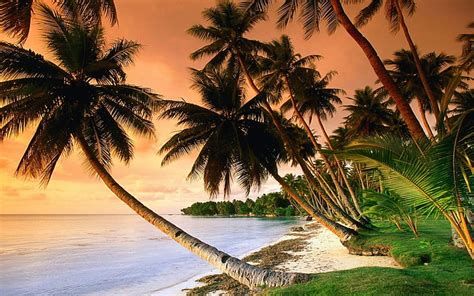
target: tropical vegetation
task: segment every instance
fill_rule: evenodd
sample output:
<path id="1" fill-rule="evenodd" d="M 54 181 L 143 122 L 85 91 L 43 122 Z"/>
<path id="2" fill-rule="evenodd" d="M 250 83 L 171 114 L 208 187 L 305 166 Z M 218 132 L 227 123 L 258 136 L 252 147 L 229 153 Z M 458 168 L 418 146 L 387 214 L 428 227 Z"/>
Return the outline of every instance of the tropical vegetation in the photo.
<path id="1" fill-rule="evenodd" d="M 181 209 L 181 212 L 186 215 L 201 216 L 269 216 L 281 217 L 282 216 L 295 216 L 296 210 L 284 196 L 281 192 L 273 192 L 257 197 L 255 201 L 251 199 L 247 199 L 244 201 L 240 200 L 224 201 L 216 202 L 212 201 L 204 202 L 197 202 L 186 208 Z"/>
<path id="2" fill-rule="evenodd" d="M 52 176 L 58 162 L 76 149 L 81 151 L 89 168 L 121 200 L 139 215 L 181 245 L 241 283 L 251 287 L 276 287 L 308 281 L 309 275 L 262 269 L 239 260 L 193 237 L 147 207 L 122 187 L 111 175 L 112 160 L 116 158 L 126 163 L 132 161 L 134 148 L 131 134 L 151 138 L 155 136 L 154 118 L 176 121 L 179 129 L 159 149 L 163 166 L 188 154 L 195 158 L 187 178 L 201 180 L 210 197 L 230 197 L 235 182 L 247 196 L 271 178 L 281 186 L 281 191 L 265 194 L 256 200 L 195 203 L 181 211 L 191 215 L 264 215 L 287 216 L 306 213 L 338 237 L 351 252 L 390 255 L 409 269 L 403 271 L 381 269 L 374 286 L 385 284 L 379 276 L 386 275 L 413 284 L 413 294 L 423 282 L 434 281 L 432 293 L 438 288 L 463 293 L 469 289 L 463 286 L 474 258 L 473 226 L 474 198 L 474 101 L 470 74 L 473 64 L 473 33 L 459 34 L 462 50 L 461 57 L 436 52 L 418 53 L 404 17 L 414 15 L 416 4 L 413 0 L 371 0 L 352 22 L 343 6 L 364 1 L 316 0 L 285 0 L 278 8 L 278 26 L 285 27 L 298 14 L 308 40 L 324 21 L 331 34 L 340 25 L 364 52 L 378 79 L 375 86 L 362 86 L 352 94 L 330 85 L 337 71 L 322 73 L 318 70 L 319 54 L 300 55 L 287 35 L 266 42 L 249 38 L 249 33 L 258 23 L 266 20 L 266 12 L 275 1 L 259 0 L 237 2 L 223 0 L 202 12 L 205 23 L 192 26 L 187 33 L 206 43 L 190 54 L 192 60 L 206 60 L 202 69 L 191 69 L 192 85 L 199 98 L 177 100 L 165 99 L 149 88 L 127 84 L 126 67 L 133 63 L 140 48 L 139 43 L 122 39 L 107 44 L 102 16 L 107 16 L 112 25 L 118 21 L 114 1 L 79 0 L 43 2 L 14 0 L 0 4 L 0 28 L 21 44 L 0 41 L 0 142 L 34 128 L 34 132 L 15 174 L 36 178 L 46 185 Z M 398 49 L 390 59 L 382 60 L 374 47 L 360 30 L 383 7 L 392 32 L 402 29 L 410 49 Z M 341 277 L 363 278 L 372 272 L 361 269 L 318 277 L 307 284 L 269 293 L 301 293 L 335 286 Z M 44 41 L 52 59 L 21 46 L 28 36 L 32 14 L 42 27 Z M 327 122 L 341 108 L 347 115 L 340 126 L 330 133 Z M 299 168 L 301 175 L 282 174 L 282 164 Z M 453 240 L 462 248 L 454 249 L 448 245 L 447 229 L 452 228 Z M 354 289 L 364 291 L 358 284 Z"/>

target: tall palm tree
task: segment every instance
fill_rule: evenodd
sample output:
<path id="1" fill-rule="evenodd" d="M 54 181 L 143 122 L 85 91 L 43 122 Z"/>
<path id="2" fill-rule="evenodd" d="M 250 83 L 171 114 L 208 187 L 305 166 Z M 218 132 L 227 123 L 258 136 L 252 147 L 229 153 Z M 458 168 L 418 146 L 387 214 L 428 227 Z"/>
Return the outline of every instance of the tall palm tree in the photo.
<path id="1" fill-rule="evenodd" d="M 368 86 L 363 89 L 356 90 L 353 98 L 349 98 L 353 104 L 345 106 L 345 110 L 349 112 L 349 114 L 345 119 L 345 125 L 350 128 L 349 135 L 353 138 L 359 138 L 383 134 L 390 131 L 391 124 L 393 124 L 394 112 L 388 108 L 390 103 L 381 91 L 377 91 Z"/>
<path id="2" fill-rule="evenodd" d="M 210 44 L 203 47 L 191 54 L 191 58 L 198 58 L 207 55 L 213 55 L 210 62 L 204 67 L 207 69 L 218 66 L 227 59 L 227 65 L 235 69 L 237 63 L 244 74 L 250 86 L 261 98 L 260 102 L 263 107 L 272 121 L 283 140 L 291 155 L 301 167 L 308 180 L 313 186 L 317 186 L 318 181 L 313 176 L 310 169 L 303 158 L 298 152 L 298 149 L 291 140 L 277 115 L 273 110 L 269 102 L 270 96 L 266 90 L 262 90 L 258 88 L 252 76 L 252 70 L 256 60 L 254 53 L 263 48 L 260 42 L 249 40 L 243 36 L 256 22 L 263 19 L 264 15 L 260 13 L 247 12 L 236 6 L 232 1 L 219 1 L 215 8 L 206 9 L 202 14 L 211 21 L 211 26 L 194 25 L 189 31 L 189 33 L 201 39 L 212 42 Z M 358 227 L 362 226 L 359 222 L 344 211 L 339 211 L 345 222 L 351 225 Z M 239 46 L 242 44 L 241 40 L 245 40 L 245 46 Z M 247 15 L 252 16 L 251 21 L 249 21 Z M 251 26 L 245 25 L 246 22 L 250 22 Z M 248 29 L 242 31 L 241 27 Z M 209 48 L 215 48 L 210 51 Z"/>
<path id="3" fill-rule="evenodd" d="M 289 94 L 289 101 L 295 112 L 297 118 L 306 132 L 308 137 L 311 141 L 323 160 L 339 195 L 342 199 L 345 205 L 351 212 L 356 217 L 360 215 L 357 208 L 350 202 L 338 180 L 330 164 L 329 160 L 325 154 L 321 152 L 321 146 L 316 139 L 309 125 L 304 118 L 303 114 L 298 106 L 297 97 L 307 95 L 307 89 L 313 88 L 314 76 L 321 76 L 314 68 L 313 62 L 321 57 L 316 55 L 302 56 L 295 52 L 294 48 L 288 36 L 282 35 L 279 40 L 275 40 L 268 44 L 263 48 L 264 56 L 260 60 L 261 73 L 260 80 L 264 89 L 271 90 L 279 97 L 286 89 Z M 351 190 L 352 200 L 356 199 L 354 192 Z M 342 169 L 339 163 L 337 163 L 338 169 Z M 346 181 L 346 186 L 351 186 Z"/>
<path id="4" fill-rule="evenodd" d="M 294 17 L 299 8 L 300 15 L 299 19 L 302 23 L 308 39 L 314 31 L 319 31 L 321 21 L 326 21 L 329 32 L 334 32 L 339 23 L 341 24 L 347 32 L 356 42 L 363 51 L 379 79 L 390 95 L 394 100 L 403 119 L 406 123 L 412 136 L 417 139 L 425 139 L 426 135 L 408 103 L 404 99 L 402 94 L 387 71 L 372 44 L 366 39 L 349 18 L 345 12 L 340 0 L 285 0 L 278 10 L 280 16 L 278 22 L 279 26 L 285 27 Z M 245 0 L 242 5 L 248 10 L 259 12 L 267 10 L 270 5 L 274 1 L 264 0 Z M 354 3 L 362 0 L 349 1 L 347 0 L 343 2 Z"/>
<path id="5" fill-rule="evenodd" d="M 151 117 L 160 105 L 159 97 L 148 89 L 126 84 L 124 67 L 133 62 L 134 57 L 139 48 L 137 43 L 124 40 L 115 41 L 107 51 L 103 31 L 99 23 L 92 27 L 78 17 L 79 13 L 63 17 L 47 6 L 41 4 L 39 11 L 42 17 L 48 47 L 55 61 L 48 61 L 35 52 L 4 42 L 0 42 L 0 75 L 7 80 L 0 82 L 0 95 L 2 106 L 0 110 L 0 140 L 20 134 L 28 127 L 36 125 L 36 130 L 19 164 L 17 174 L 39 178 L 46 184 L 50 180 L 59 158 L 67 156 L 76 146 L 82 151 L 90 167 L 114 194 L 140 216 L 184 247 L 242 283 L 251 286 L 277 286 L 293 283 L 307 277 L 297 274 L 287 274 L 261 269 L 243 262 L 195 238 L 154 212 L 125 190 L 109 173 L 113 155 L 126 162 L 133 158 L 133 144 L 125 129 L 130 130 L 137 134 L 151 137 L 155 134 Z"/>
<path id="6" fill-rule="evenodd" d="M 244 104 L 245 96 L 242 88 L 243 78 L 239 72 L 231 68 L 200 71 L 193 71 L 194 79 L 194 86 L 202 96 L 203 106 L 180 101 L 167 101 L 167 110 L 163 112 L 162 117 L 169 119 L 178 119 L 178 124 L 185 128 L 176 134 L 164 144 L 160 151 L 165 154 L 162 165 L 196 149 L 201 148 L 191 170 L 189 177 L 202 176 L 206 190 L 212 195 L 217 194 L 222 185 L 225 196 L 230 193 L 231 180 L 235 177 L 239 183 L 248 193 L 252 187 L 258 187 L 269 173 L 280 184 L 286 193 L 314 218 L 344 240 L 350 238 L 355 232 L 327 218 L 307 203 L 278 173 L 277 164 L 288 159 L 280 137 L 272 126 L 267 123 L 256 99 L 252 99 Z M 289 126 L 289 135 L 294 133 Z"/>
<path id="7" fill-rule="evenodd" d="M 385 64 L 391 67 L 390 74 L 410 102 L 413 98 L 417 100 L 420 115 L 425 128 L 431 138 L 435 138 L 426 118 L 425 112 L 433 112 L 429 99 L 426 93 L 424 85 L 417 69 L 416 62 L 411 51 L 404 50 L 400 50 L 394 53 L 394 58 L 384 61 Z M 420 63 L 431 93 L 437 102 L 441 99 L 444 90 L 447 86 L 455 73 L 455 69 L 453 65 L 455 61 L 455 57 L 450 55 L 438 54 L 432 52 L 421 57 Z M 459 86 L 465 87 L 464 82 Z"/>
<path id="8" fill-rule="evenodd" d="M 319 74 L 315 76 L 310 81 L 306 87 L 301 88 L 302 93 L 297 96 L 298 100 L 298 108 L 303 115 L 308 115 L 311 123 L 312 118 L 316 117 L 319 126 L 324 137 L 325 141 L 329 148 L 333 149 L 329 136 L 322 121 L 332 117 L 336 111 L 335 104 L 341 104 L 342 102 L 339 96 L 346 93 L 341 89 L 327 87 L 336 72 L 330 72 L 321 78 Z M 288 109 L 290 101 L 286 101 L 282 106 L 283 109 Z"/>
<path id="9" fill-rule="evenodd" d="M 40 4 L 41 0 L 7 0 L 0 2 L 0 29 L 15 38 L 17 38 L 19 43 L 23 43 L 29 35 L 31 20 L 36 11 L 35 4 Z M 101 14 L 104 14 L 109 20 L 112 25 L 115 25 L 118 21 L 116 8 L 113 0 L 68 0 L 64 1 L 56 0 L 52 0 L 53 4 L 57 5 L 61 10 L 61 12 L 66 14 L 79 11 L 88 21 L 100 21 Z"/>
<path id="10" fill-rule="evenodd" d="M 204 10 L 202 14 L 205 19 L 210 22 L 210 26 L 195 25 L 188 29 L 188 33 L 202 40 L 209 42 L 208 44 L 190 54 L 191 59 L 196 60 L 208 56 L 213 56 L 204 68 L 214 68 L 220 66 L 225 62 L 236 69 L 235 65 L 240 64 L 241 68 L 245 71 L 245 75 L 249 76 L 256 71 L 256 63 L 252 54 L 263 46 L 259 41 L 246 38 L 244 34 L 248 33 L 257 23 L 265 19 L 265 14 L 261 13 L 247 13 L 239 8 L 236 4 L 228 0 L 219 0 L 216 6 Z M 254 90 L 258 89 L 252 80 L 248 80 Z"/>
<path id="11" fill-rule="evenodd" d="M 403 11 L 405 11 L 409 16 L 413 15 L 416 9 L 416 5 L 414 0 L 385 0 L 384 8 L 386 17 L 390 25 L 392 32 L 397 32 L 401 27 L 410 49 L 412 57 L 412 59 L 423 89 L 430 105 L 430 108 L 435 115 L 436 119 L 439 117 L 439 111 L 438 100 L 430 85 L 428 75 L 423 66 L 415 45 L 409 32 L 405 19 Z M 382 7 L 384 3 L 384 0 L 371 0 L 369 4 L 363 9 L 361 11 L 356 18 L 356 26 L 360 27 L 366 24 Z"/>

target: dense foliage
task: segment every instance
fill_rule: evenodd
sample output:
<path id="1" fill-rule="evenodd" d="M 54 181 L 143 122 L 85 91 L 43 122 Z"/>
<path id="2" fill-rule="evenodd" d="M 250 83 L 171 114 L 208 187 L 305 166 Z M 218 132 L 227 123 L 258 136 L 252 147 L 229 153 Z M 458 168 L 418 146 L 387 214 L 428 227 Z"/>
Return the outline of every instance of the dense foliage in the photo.
<path id="1" fill-rule="evenodd" d="M 288 199 L 280 192 L 274 192 L 272 193 L 264 194 L 256 199 L 255 201 L 248 198 L 244 201 L 240 200 L 225 201 L 213 202 L 215 201 L 201 202 L 197 202 L 188 207 L 181 210 L 183 214 L 197 216 L 212 216 L 216 215 L 220 216 L 241 215 L 270 216 L 295 216 L 296 214 L 295 208 L 291 205 Z"/>

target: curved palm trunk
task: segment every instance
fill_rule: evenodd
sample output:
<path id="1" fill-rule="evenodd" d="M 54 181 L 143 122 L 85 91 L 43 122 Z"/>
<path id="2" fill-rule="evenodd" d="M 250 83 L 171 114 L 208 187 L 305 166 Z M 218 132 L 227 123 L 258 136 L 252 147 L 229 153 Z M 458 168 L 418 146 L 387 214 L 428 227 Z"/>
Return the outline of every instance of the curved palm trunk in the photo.
<path id="1" fill-rule="evenodd" d="M 399 3 L 399 0 L 395 1 L 396 5 L 397 12 L 400 19 L 400 23 L 405 36 L 410 48 L 411 52 L 413 56 L 416 67 L 418 73 L 424 89 L 429 99 L 431 107 L 435 116 L 437 122 L 439 118 L 439 114 L 440 112 L 438 104 L 436 99 L 429 85 L 428 78 L 427 80 L 426 74 L 422 67 L 420 59 L 415 45 L 412 39 L 407 26 L 405 22 L 404 16 Z"/>
<path id="2" fill-rule="evenodd" d="M 425 111 L 422 104 L 421 100 L 417 99 L 417 102 L 419 111 L 424 127 L 428 134 L 431 140 L 435 140 L 434 135 L 427 120 Z"/>
<path id="3" fill-rule="evenodd" d="M 311 186 L 316 187 L 318 183 L 303 159 L 299 154 L 279 121 L 275 116 L 271 107 L 268 102 L 264 101 L 264 106 L 266 110 L 269 114 L 275 126 L 283 140 L 283 141 L 290 151 L 292 156 L 294 157 L 299 164 L 305 176 L 309 182 Z M 332 210 L 345 222 L 357 229 L 360 228 L 365 228 L 365 226 L 350 215 L 337 205 L 330 199 L 325 199 L 325 201 Z"/>
<path id="4" fill-rule="evenodd" d="M 335 186 L 345 205 L 349 210 L 354 217 L 361 215 L 358 211 L 350 201 L 339 183 L 326 155 L 322 153 L 320 144 L 318 143 L 311 130 L 309 126 L 306 122 L 303 116 L 299 110 L 293 92 L 289 79 L 287 75 L 284 76 L 290 94 L 290 98 L 294 109 L 297 116 L 300 122 L 303 126 L 305 130 L 307 135 L 310 139 L 317 152 L 319 153 L 324 162 L 330 176 Z"/>
<path id="5" fill-rule="evenodd" d="M 335 154 L 334 156 L 335 160 L 344 182 L 350 194 L 355 207 L 359 214 L 360 216 L 362 212 L 362 211 L 356 195 L 353 189 L 339 160 Z M 332 145 L 329 137 L 323 124 L 320 116 L 316 113 L 317 120 L 322 132 L 326 142 L 329 148 L 333 151 L 334 149 Z"/>
<path id="6" fill-rule="evenodd" d="M 285 182 L 283 178 L 276 173 L 271 170 L 269 171 L 273 177 L 281 186 L 286 193 L 290 196 L 310 215 L 317 221 L 324 226 L 333 233 L 343 242 L 350 240 L 354 235 L 357 235 L 357 232 L 338 223 L 328 218 L 322 214 L 317 210 L 307 204 L 304 200 L 300 198 L 298 194 Z"/>
<path id="7" fill-rule="evenodd" d="M 283 127 L 277 118 L 276 118 L 270 105 L 265 99 L 263 103 L 264 108 L 267 112 L 271 118 L 273 123 L 286 146 L 290 149 L 291 155 L 296 158 L 296 159 L 303 171 L 303 173 L 309 182 L 311 186 L 317 186 L 317 182 L 306 164 L 295 148 L 288 136 Z M 331 200 L 325 200 L 329 207 L 331 207 L 341 218 L 346 223 L 353 226 L 357 229 L 360 228 L 364 228 L 363 224 L 356 220 L 339 207 Z M 261 92 L 254 82 L 239 52 L 237 50 L 237 57 L 247 79 L 252 88 L 257 94 Z"/>
<path id="8" fill-rule="evenodd" d="M 108 188 L 121 200 L 140 216 L 167 235 L 172 239 L 219 270 L 241 283 L 252 288 L 264 286 L 267 287 L 273 287 L 284 286 L 308 280 L 308 275 L 297 273 L 287 273 L 263 269 L 244 262 L 221 251 L 190 235 L 151 210 L 139 201 L 116 182 L 98 160 L 85 140 L 80 134 L 76 138 L 84 154 L 92 167 Z"/>
<path id="9" fill-rule="evenodd" d="M 383 85 L 395 102 L 401 115 L 408 127 L 413 138 L 417 140 L 425 140 L 426 136 L 419 122 L 410 106 L 403 97 L 397 86 L 389 74 L 377 53 L 371 44 L 358 30 L 347 16 L 341 4 L 340 0 L 329 0 L 335 12 L 339 22 L 356 42 L 364 52 L 376 74 Z"/>

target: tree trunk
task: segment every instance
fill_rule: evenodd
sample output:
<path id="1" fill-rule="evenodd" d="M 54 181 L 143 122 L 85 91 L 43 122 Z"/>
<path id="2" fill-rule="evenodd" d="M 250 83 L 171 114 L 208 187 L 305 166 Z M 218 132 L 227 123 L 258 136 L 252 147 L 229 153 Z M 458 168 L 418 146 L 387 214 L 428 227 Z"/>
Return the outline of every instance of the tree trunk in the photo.
<path id="1" fill-rule="evenodd" d="M 425 111 L 423 107 L 423 105 L 420 99 L 417 99 L 417 102 L 419 111 L 424 127 L 427 132 L 429 136 L 432 141 L 435 139 L 434 136 L 434 135 L 427 120 Z"/>
<path id="2" fill-rule="evenodd" d="M 290 196 L 310 215 L 317 221 L 324 226 L 333 233 L 343 242 L 348 241 L 352 237 L 357 234 L 357 232 L 338 223 L 329 219 L 325 216 L 315 209 L 311 207 L 302 199 L 299 196 L 284 180 L 284 179 L 275 172 L 270 169 L 270 172 L 273 177 L 281 186 L 286 193 Z"/>
<path id="3" fill-rule="evenodd" d="M 400 19 L 400 23 L 405 36 L 410 48 L 411 52 L 413 56 L 416 67 L 418 73 L 424 89 L 429 99 L 430 103 L 432 109 L 436 119 L 436 123 L 438 122 L 440 110 L 436 99 L 430 87 L 425 71 L 424 71 L 415 45 L 412 39 L 407 26 L 405 22 L 404 16 L 399 3 L 399 0 L 396 0 L 395 2 L 398 15 Z"/>
<path id="4" fill-rule="evenodd" d="M 260 268 L 246 263 L 219 250 L 211 246 L 188 234 L 153 211 L 144 205 L 117 183 L 114 179 L 100 163 L 83 137 L 84 136 L 78 134 L 76 138 L 84 154 L 92 167 L 108 188 L 121 200 L 140 216 L 167 235 L 172 239 L 219 270 L 241 283 L 252 288 L 264 286 L 267 287 L 274 287 L 290 285 L 296 283 L 307 281 L 310 277 L 306 274 L 278 272 Z"/>
<path id="5" fill-rule="evenodd" d="M 394 100 L 401 115 L 408 127 L 413 138 L 417 140 L 425 140 L 426 136 L 419 122 L 413 112 L 413 111 L 402 95 L 400 91 L 389 74 L 377 53 L 371 44 L 358 30 L 347 16 L 341 4 L 340 0 L 329 0 L 335 12 L 339 22 L 356 42 L 364 52 L 376 74 L 386 90 L 387 90 L 391 98 Z"/>
<path id="6" fill-rule="evenodd" d="M 362 212 L 361 208 L 356 195 L 352 187 L 340 162 L 336 155 L 334 155 L 335 160 L 344 182 L 346 185 L 347 189 L 348 189 L 356 209 L 359 214 L 359 216 Z M 327 144 L 329 148 L 333 151 L 334 149 L 330 141 L 330 139 L 328 135 L 320 117 L 319 114 L 316 113 L 317 120 Z"/>
<path id="7" fill-rule="evenodd" d="M 302 169 L 304 174 L 311 186 L 316 186 L 317 182 L 301 156 L 297 152 L 283 127 L 279 121 L 273 113 L 273 110 L 268 102 L 265 99 L 263 103 L 264 110 L 266 110 L 284 143 L 290 151 L 292 156 L 296 158 L 297 161 Z M 343 210 L 336 205 L 332 200 L 325 200 L 330 207 L 339 215 L 344 222 L 357 228 L 365 228 L 364 225 L 352 217 Z M 241 57 L 240 53 L 237 50 L 237 57 L 247 79 L 254 91 L 258 94 L 261 93 L 259 89 L 255 84 L 246 66 Z"/>
<path id="8" fill-rule="evenodd" d="M 320 144 L 318 143 L 311 130 L 309 126 L 306 122 L 303 116 L 299 110 L 292 89 L 289 79 L 287 75 L 285 75 L 285 81 L 287 85 L 289 92 L 291 101 L 296 114 L 300 122 L 303 126 L 306 133 L 308 137 L 311 141 L 316 150 L 320 155 L 324 162 L 330 176 L 335 186 L 338 193 L 342 199 L 344 204 L 349 210 L 354 217 L 360 216 L 360 213 L 349 200 L 347 196 L 338 181 L 336 175 L 335 175 L 327 157 L 327 156 L 322 153 Z"/>

